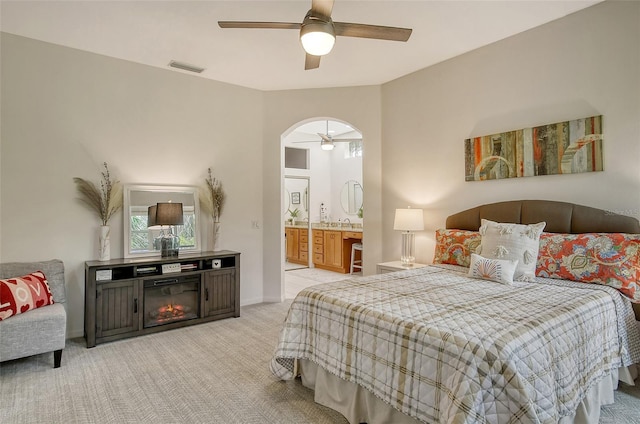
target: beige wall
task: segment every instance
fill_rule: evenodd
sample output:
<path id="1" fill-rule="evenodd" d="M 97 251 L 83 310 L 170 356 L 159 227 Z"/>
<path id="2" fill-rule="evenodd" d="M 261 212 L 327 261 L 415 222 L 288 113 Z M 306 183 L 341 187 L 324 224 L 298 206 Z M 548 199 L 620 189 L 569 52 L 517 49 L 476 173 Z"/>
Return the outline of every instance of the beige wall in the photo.
<path id="1" fill-rule="evenodd" d="M 281 300 L 283 234 L 281 214 L 282 162 L 281 135 L 297 123 L 314 117 L 339 119 L 355 126 L 364 136 L 363 173 L 365 224 L 365 272 L 370 275 L 379 261 L 399 258 L 401 236 L 392 230 L 394 208 L 409 205 L 426 208 L 427 230 L 417 235 L 418 262 L 430 262 L 433 254 L 433 230 L 444 225 L 446 215 L 478 204 L 509 199 L 532 198 L 564 200 L 639 216 L 640 185 L 637 162 L 640 155 L 640 26 L 640 3 L 608 1 L 563 19 L 380 86 L 261 92 L 4 34 L 1 41 L 0 248 L 2 261 L 40 260 L 56 257 L 65 261 L 69 299 L 69 336 L 83 335 L 84 260 L 96 259 L 98 220 L 77 202 L 73 176 L 98 180 L 102 162 L 107 160 L 113 173 L 124 183 L 201 184 L 210 165 L 227 190 L 228 202 L 223 216 L 222 247 L 242 252 L 241 304 Z M 593 115 L 604 114 L 605 172 L 470 183 L 464 183 L 463 140 L 469 137 Z M 112 257 L 122 257 L 122 215 L 112 219 Z M 259 221 L 261 230 L 251 229 L 251 221 Z"/>
<path id="2" fill-rule="evenodd" d="M 262 232 L 251 228 L 251 220 L 262 220 L 262 187 L 254 182 L 262 180 L 262 92 L 216 82 L 167 70 L 163 70 L 14 36 L 2 34 L 1 137 L 2 261 L 23 261 L 59 258 L 65 262 L 68 296 L 69 336 L 83 335 L 84 283 L 84 261 L 97 259 L 97 234 L 99 220 L 79 203 L 72 177 L 77 176 L 99 182 L 102 161 L 108 162 L 113 175 L 124 183 L 203 185 L 209 166 L 224 185 L 229 198 L 222 216 L 221 247 L 241 252 L 242 304 L 262 301 Z M 112 219 L 111 257 L 123 257 L 122 213 Z"/>
<path id="3" fill-rule="evenodd" d="M 431 262 L 434 248 L 434 229 L 444 227 L 446 215 L 477 205 L 498 201 L 530 198 L 568 201 L 640 217 L 640 180 L 638 163 L 640 152 L 640 3 L 608 1 L 559 20 L 385 84 L 382 88 L 383 121 L 382 151 L 384 246 L 383 259 L 392 260 L 400 255 L 400 236 L 390 228 L 395 208 L 410 206 L 425 208 L 426 230 L 416 236 L 417 262 Z M 604 140 L 604 172 L 522 178 L 507 180 L 476 182 L 464 182 L 463 142 L 466 138 L 591 116 L 603 114 Z"/>

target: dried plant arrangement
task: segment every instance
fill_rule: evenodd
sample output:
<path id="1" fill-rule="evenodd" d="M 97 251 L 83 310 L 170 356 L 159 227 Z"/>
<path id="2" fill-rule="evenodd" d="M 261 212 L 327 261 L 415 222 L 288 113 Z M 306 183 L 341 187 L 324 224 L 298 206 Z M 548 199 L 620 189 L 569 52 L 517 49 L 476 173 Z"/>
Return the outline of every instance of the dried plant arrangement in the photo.
<path id="1" fill-rule="evenodd" d="M 78 177 L 73 178 L 77 189 L 81 196 L 80 200 L 96 213 L 104 226 L 108 225 L 110 219 L 123 205 L 123 196 L 122 187 L 118 180 L 113 181 L 110 174 L 107 163 L 103 163 L 104 169 L 99 189 L 94 183 Z"/>
<path id="2" fill-rule="evenodd" d="M 206 188 L 201 190 L 202 194 L 200 197 L 200 203 L 203 210 L 211 216 L 214 222 L 219 222 L 220 217 L 224 207 L 226 196 L 221 182 L 213 176 L 211 168 L 208 168 L 208 178 L 205 180 L 206 184 Z"/>

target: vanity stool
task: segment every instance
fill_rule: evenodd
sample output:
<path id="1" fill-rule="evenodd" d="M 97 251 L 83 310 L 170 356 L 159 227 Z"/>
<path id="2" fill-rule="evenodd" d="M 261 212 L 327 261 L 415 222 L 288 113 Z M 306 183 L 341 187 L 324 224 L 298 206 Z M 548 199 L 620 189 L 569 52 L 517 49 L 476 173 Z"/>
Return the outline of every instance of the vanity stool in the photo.
<path id="1" fill-rule="evenodd" d="M 352 246 L 351 255 L 350 274 L 354 274 L 354 268 L 356 268 L 360 270 L 360 272 L 363 272 L 362 259 L 363 244 L 361 243 L 353 243 Z M 360 251 L 360 259 L 356 261 L 356 251 Z"/>

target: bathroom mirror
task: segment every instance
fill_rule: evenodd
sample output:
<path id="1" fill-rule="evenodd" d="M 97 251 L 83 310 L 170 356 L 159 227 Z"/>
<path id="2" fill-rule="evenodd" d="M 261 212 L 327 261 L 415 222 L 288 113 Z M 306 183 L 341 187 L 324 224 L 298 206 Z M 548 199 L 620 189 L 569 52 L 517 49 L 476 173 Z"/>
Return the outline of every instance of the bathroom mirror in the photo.
<path id="1" fill-rule="evenodd" d="M 124 217 L 123 221 L 124 233 L 124 254 L 126 258 L 160 255 L 160 246 L 158 239 L 163 231 L 170 230 L 167 226 L 159 226 L 147 227 L 148 207 L 163 202 L 182 203 L 184 224 L 172 228 L 180 238 L 180 252 L 191 253 L 201 251 L 200 234 L 200 214 L 198 196 L 198 188 L 193 186 L 134 185 L 126 185 L 124 189 L 123 207 Z"/>
<path id="2" fill-rule="evenodd" d="M 354 180 L 348 180 L 343 186 L 341 192 L 341 205 L 345 213 L 351 215 L 356 215 L 363 204 L 363 190 L 362 185 L 358 182 Z"/>
<path id="3" fill-rule="evenodd" d="M 288 211 L 298 209 L 300 213 L 299 218 L 302 219 L 306 217 L 309 209 L 309 200 L 308 191 L 309 181 L 308 177 L 289 176 L 285 176 L 284 183 L 284 209 L 285 217 L 288 217 Z"/>

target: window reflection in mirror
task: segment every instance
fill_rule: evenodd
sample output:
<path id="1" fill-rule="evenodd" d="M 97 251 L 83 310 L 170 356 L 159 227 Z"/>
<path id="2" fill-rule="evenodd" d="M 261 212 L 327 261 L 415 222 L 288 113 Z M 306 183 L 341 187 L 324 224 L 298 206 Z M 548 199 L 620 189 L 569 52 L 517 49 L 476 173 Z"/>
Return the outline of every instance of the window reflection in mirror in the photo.
<path id="1" fill-rule="evenodd" d="M 180 237 L 180 252 L 193 252 L 200 251 L 199 222 L 199 208 L 197 187 L 185 186 L 162 186 L 140 185 L 130 185 L 125 187 L 124 200 L 124 231 L 125 257 L 149 256 L 160 254 L 160 237 L 162 233 L 169 230 L 168 226 L 156 226 L 148 227 L 148 207 L 161 202 L 183 203 L 184 225 L 172 227 L 172 231 Z"/>

